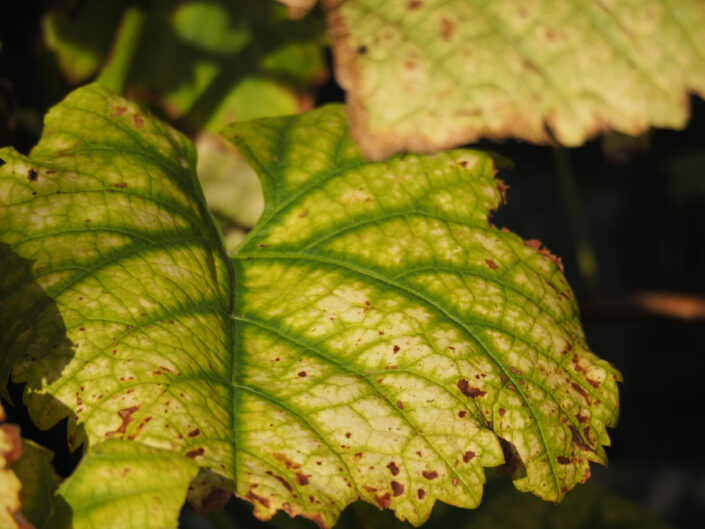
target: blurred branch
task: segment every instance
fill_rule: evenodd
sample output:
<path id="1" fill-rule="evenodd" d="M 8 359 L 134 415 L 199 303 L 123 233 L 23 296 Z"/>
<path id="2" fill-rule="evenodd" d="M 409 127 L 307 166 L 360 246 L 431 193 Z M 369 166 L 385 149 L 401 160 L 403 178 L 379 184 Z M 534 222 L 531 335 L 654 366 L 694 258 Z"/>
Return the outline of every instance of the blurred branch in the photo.
<path id="1" fill-rule="evenodd" d="M 589 238 L 585 213 L 575 179 L 575 173 L 569 155 L 569 151 L 564 148 L 553 148 L 554 158 L 554 165 L 561 193 L 564 200 L 568 218 L 568 223 L 573 237 L 575 255 L 580 275 L 586 285 L 593 290 L 597 280 L 597 263 L 594 250 Z"/>
<path id="2" fill-rule="evenodd" d="M 119 27 L 116 33 L 115 40 L 102 70 L 97 81 L 119 94 L 123 93 L 132 61 L 140 39 L 145 18 L 145 14 L 142 9 L 135 7 L 127 7 Z"/>
<path id="3" fill-rule="evenodd" d="M 705 321 L 705 296 L 685 293 L 649 291 L 638 291 L 624 297 L 587 299 L 582 305 L 584 317 L 588 319 L 671 319 L 687 321 Z"/>

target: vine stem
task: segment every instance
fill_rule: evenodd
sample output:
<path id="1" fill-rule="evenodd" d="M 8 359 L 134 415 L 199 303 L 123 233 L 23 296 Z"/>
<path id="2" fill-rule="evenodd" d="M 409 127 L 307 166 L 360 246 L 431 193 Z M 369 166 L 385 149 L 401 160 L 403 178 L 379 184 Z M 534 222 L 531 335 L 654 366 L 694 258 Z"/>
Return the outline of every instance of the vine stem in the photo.
<path id="1" fill-rule="evenodd" d="M 123 93 L 131 64 L 141 36 L 145 18 L 145 14 L 143 10 L 137 7 L 130 7 L 125 10 L 112 47 L 105 64 L 97 80 L 101 84 L 119 94 Z"/>
<path id="2" fill-rule="evenodd" d="M 554 164 L 560 189 L 564 199 L 568 217 L 569 225 L 573 235 L 575 255 L 580 275 L 587 285 L 593 288 L 596 283 L 598 270 L 595 254 L 589 238 L 586 220 L 575 179 L 575 174 L 570 159 L 568 151 L 562 147 L 553 149 L 554 157 Z"/>

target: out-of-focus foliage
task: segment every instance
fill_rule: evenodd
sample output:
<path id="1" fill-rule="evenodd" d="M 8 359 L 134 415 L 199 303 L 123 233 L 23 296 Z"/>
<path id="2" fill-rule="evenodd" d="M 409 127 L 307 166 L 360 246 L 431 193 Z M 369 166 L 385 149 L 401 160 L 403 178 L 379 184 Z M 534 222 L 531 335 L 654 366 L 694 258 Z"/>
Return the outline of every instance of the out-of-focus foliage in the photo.
<path id="1" fill-rule="evenodd" d="M 298 112 L 311 106 L 310 87 L 321 81 L 325 74 L 323 58 L 324 28 L 321 19 L 308 17 L 302 21 L 289 20 L 285 7 L 271 1 L 227 0 L 193 0 L 182 2 L 157 0 L 148 3 L 147 18 L 128 80 L 128 92 L 137 100 L 155 104 L 171 118 L 182 120 L 188 127 L 203 128 L 216 132 L 229 122 Z M 127 2 L 120 0 L 86 0 L 73 7 L 60 4 L 43 19 L 44 40 L 55 53 L 62 72 L 73 83 L 85 82 L 95 74 L 105 61 Z"/>

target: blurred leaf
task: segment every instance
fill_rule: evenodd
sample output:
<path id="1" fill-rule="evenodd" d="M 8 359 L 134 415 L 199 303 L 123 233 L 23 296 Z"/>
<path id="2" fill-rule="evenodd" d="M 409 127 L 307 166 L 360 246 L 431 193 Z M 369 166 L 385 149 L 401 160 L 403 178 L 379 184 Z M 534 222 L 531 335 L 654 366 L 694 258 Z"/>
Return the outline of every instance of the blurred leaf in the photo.
<path id="1" fill-rule="evenodd" d="M 348 111 L 353 135 L 369 159 L 382 159 L 397 151 L 427 152 L 472 142 L 484 137 L 499 139 L 513 137 L 536 143 L 557 142 L 566 146 L 577 146 L 593 135 L 610 128 L 636 136 L 651 127 L 683 128 L 689 116 L 687 97 L 691 91 L 705 96 L 705 4 L 702 0 L 564 1 L 470 0 L 325 0 L 338 80 L 347 91 Z"/>
<path id="2" fill-rule="evenodd" d="M 229 122 L 297 112 L 313 104 L 308 89 L 325 75 L 322 46 L 325 39 L 322 20 L 310 17 L 302 21 L 292 21 L 287 16 L 285 7 L 272 1 L 212 0 L 173 2 L 169 0 L 155 0 L 150 3 L 144 30 L 128 82 L 128 90 L 134 99 L 155 103 L 173 119 L 184 119 L 189 126 L 217 131 Z M 124 0 L 85 0 L 71 10 L 57 6 L 44 17 L 43 26 L 45 42 L 54 52 L 65 76 L 73 83 L 83 82 L 95 74 L 105 60 L 125 5 Z"/>
<path id="3" fill-rule="evenodd" d="M 705 201 L 705 152 L 702 148 L 672 155 L 667 161 L 665 168 L 666 173 L 669 179 L 669 184 L 671 196 L 673 200 L 677 205 L 682 206 L 690 202 L 700 202 Z"/>
<path id="4" fill-rule="evenodd" d="M 651 143 L 652 132 L 648 131 L 637 136 L 633 136 L 613 131 L 602 136 L 600 143 L 603 154 L 608 161 L 615 163 L 626 163 L 635 155 L 648 151 Z"/>
<path id="5" fill-rule="evenodd" d="M 27 529 L 32 527 L 27 525 L 21 510 L 21 502 L 20 495 L 21 483 L 19 478 L 11 468 L 11 464 L 21 456 L 22 448 L 19 427 L 5 423 L 5 414 L 4 410 L 0 404 L 0 529 Z"/>
<path id="6" fill-rule="evenodd" d="M 202 186 L 207 203 L 224 235 L 227 252 L 233 252 L 249 230 L 253 227 L 261 215 L 264 205 L 264 199 L 258 177 L 248 163 L 239 156 L 235 147 L 219 136 L 205 132 L 196 139 L 196 147 L 198 154 L 197 173 Z"/>
<path id="7" fill-rule="evenodd" d="M 53 452 L 29 440 L 22 439 L 22 456 L 10 465 L 22 484 L 20 495 L 23 512 L 27 519 L 37 527 L 42 528 L 48 519 L 53 505 L 53 495 L 60 481 L 52 466 Z"/>

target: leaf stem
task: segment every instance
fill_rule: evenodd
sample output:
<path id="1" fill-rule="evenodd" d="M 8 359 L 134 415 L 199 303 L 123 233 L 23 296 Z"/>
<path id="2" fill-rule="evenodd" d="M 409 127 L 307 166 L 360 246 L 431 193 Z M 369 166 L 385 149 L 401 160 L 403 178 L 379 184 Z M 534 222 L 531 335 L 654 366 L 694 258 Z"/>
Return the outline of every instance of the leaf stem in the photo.
<path id="1" fill-rule="evenodd" d="M 131 64 L 140 40 L 145 18 L 145 13 L 142 9 L 133 6 L 126 9 L 119 27 L 117 31 L 113 45 L 97 81 L 106 87 L 119 94 L 123 93 Z"/>
<path id="2" fill-rule="evenodd" d="M 580 275 L 588 286 L 592 287 L 596 284 L 598 271 L 597 262 L 593 248 L 589 238 L 586 220 L 575 179 L 575 175 L 568 150 L 561 148 L 553 149 L 555 170 L 567 212 L 570 229 L 573 235 L 575 255 Z"/>

